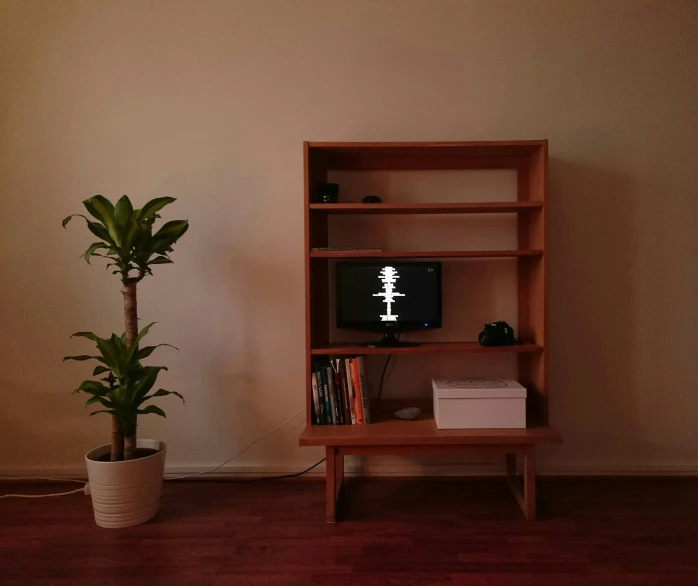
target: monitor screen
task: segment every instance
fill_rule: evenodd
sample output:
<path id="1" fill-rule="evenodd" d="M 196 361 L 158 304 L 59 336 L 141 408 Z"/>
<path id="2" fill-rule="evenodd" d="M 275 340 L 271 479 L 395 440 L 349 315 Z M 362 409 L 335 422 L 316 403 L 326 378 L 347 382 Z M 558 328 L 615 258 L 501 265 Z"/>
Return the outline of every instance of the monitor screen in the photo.
<path id="1" fill-rule="evenodd" d="M 337 327 L 350 328 L 378 332 L 397 332 L 441 327 L 441 262 L 396 262 L 387 260 L 380 262 L 342 262 L 337 264 L 336 280 L 337 288 Z"/>

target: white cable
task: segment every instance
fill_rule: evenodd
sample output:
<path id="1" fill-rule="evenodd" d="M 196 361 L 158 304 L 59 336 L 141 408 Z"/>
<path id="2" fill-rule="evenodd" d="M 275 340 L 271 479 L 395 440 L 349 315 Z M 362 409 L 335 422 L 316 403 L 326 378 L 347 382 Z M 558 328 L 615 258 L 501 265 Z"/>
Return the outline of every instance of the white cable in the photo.
<path id="1" fill-rule="evenodd" d="M 179 480 L 214 472 L 233 460 L 234 460 L 240 456 L 260 441 L 286 425 L 306 410 L 304 408 L 287 420 L 265 434 L 250 444 L 240 452 L 216 467 L 211 469 L 173 478 L 167 478 L 164 480 Z"/>
<path id="2" fill-rule="evenodd" d="M 56 482 L 77 482 L 85 484 L 85 480 L 65 478 L 57 478 L 37 476 L 0 476 L 0 480 L 44 480 Z"/>
<path id="3" fill-rule="evenodd" d="M 0 495 L 0 499 L 5 498 L 40 498 L 62 496 L 80 492 L 85 493 L 85 487 L 66 492 L 59 493 L 43 494 L 32 495 L 24 494 L 8 494 Z"/>
<path id="4" fill-rule="evenodd" d="M 289 423 L 306 410 L 304 408 L 287 420 L 260 437 L 249 445 L 236 455 L 216 467 L 212 469 L 178 477 L 170 478 L 164 480 L 179 480 L 210 473 L 215 472 L 223 466 L 240 456 L 260 441 Z M 13 494 L 0 495 L 0 498 L 39 498 L 61 496 L 81 492 L 85 492 L 85 485 L 83 488 L 61 493 L 43 494 L 39 495 Z M 32 476 L 0 476 L 0 480 L 45 480 L 54 481 L 79 482 L 87 485 L 83 480 L 71 479 L 59 479 L 46 477 Z"/>

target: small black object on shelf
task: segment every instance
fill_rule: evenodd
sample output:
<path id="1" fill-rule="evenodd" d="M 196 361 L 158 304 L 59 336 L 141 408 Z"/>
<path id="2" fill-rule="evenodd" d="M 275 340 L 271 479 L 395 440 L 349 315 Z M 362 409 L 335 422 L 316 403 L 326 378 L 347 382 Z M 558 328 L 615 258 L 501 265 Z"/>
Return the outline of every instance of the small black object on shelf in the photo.
<path id="1" fill-rule="evenodd" d="M 384 334 L 383 338 L 378 341 L 363 344 L 364 346 L 374 348 L 410 347 L 416 347 L 421 345 L 421 342 L 407 341 L 400 341 L 398 337 L 392 331 Z"/>
<path id="2" fill-rule="evenodd" d="M 374 195 L 366 195 L 362 200 L 363 203 L 370 204 L 377 204 L 382 203 L 382 199 L 378 196 Z"/>
<path id="3" fill-rule="evenodd" d="M 339 185 L 336 183 L 323 183 L 318 185 L 316 194 L 316 198 L 318 203 L 337 203 L 339 198 L 338 196 L 339 192 Z"/>
<path id="4" fill-rule="evenodd" d="M 483 330 L 478 336 L 478 340 L 481 345 L 485 347 L 502 346 L 517 345 L 522 343 L 514 335 L 514 330 L 506 321 L 497 321 L 485 325 Z"/>

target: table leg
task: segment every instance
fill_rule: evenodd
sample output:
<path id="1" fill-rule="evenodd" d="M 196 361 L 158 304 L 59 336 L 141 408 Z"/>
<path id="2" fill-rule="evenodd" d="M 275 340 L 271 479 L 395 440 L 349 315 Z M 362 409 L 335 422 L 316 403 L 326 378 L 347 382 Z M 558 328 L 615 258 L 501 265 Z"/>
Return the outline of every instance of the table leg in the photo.
<path id="1" fill-rule="evenodd" d="M 331 446 L 326 446 L 326 521 L 334 524 L 336 515 L 336 501 L 337 491 L 336 487 L 337 463 L 336 448 Z"/>
<path id="2" fill-rule="evenodd" d="M 338 500 L 341 491 L 343 487 L 344 475 L 344 456 L 336 453 L 335 460 L 335 481 L 336 485 L 335 490 L 336 500 Z"/>
<path id="3" fill-rule="evenodd" d="M 524 505 L 525 503 L 524 514 L 528 520 L 536 520 L 536 505 L 535 482 L 535 446 L 529 446 L 524 453 Z"/>

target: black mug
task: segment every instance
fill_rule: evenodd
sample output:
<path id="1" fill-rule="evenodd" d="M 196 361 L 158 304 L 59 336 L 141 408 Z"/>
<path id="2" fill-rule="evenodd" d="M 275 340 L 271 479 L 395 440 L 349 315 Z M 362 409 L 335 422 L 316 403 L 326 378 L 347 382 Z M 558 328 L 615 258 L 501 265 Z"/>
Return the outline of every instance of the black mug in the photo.
<path id="1" fill-rule="evenodd" d="M 320 203 L 337 203 L 338 201 L 339 185 L 335 183 L 323 183 L 318 185 L 317 192 L 317 201 Z"/>

